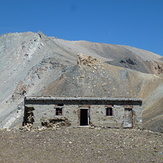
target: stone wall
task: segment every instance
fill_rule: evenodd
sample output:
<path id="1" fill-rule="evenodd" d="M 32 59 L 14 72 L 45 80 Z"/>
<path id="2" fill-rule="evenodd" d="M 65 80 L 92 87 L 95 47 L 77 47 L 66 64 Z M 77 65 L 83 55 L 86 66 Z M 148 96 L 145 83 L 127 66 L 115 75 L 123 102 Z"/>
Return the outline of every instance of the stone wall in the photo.
<path id="1" fill-rule="evenodd" d="M 113 100 L 109 99 L 105 101 L 100 100 L 95 102 L 97 103 L 96 105 L 94 100 L 92 103 L 90 99 L 90 101 L 84 101 L 84 99 L 80 101 L 76 100 L 75 102 L 70 103 L 70 101 L 58 100 L 60 101 L 54 100 L 53 102 L 49 102 L 49 104 L 48 105 L 48 100 L 43 100 L 43 99 L 38 102 L 36 99 L 32 101 L 30 98 L 30 101 L 25 101 L 25 113 L 27 113 L 28 108 L 34 107 L 33 108 L 33 116 L 34 122 L 32 123 L 33 127 L 41 127 L 43 122 L 47 121 L 56 122 L 62 121 L 60 122 L 66 121 L 65 126 L 67 123 L 73 127 L 74 126 L 80 126 L 81 115 L 80 113 L 81 109 L 87 109 L 88 113 L 88 125 L 92 126 L 107 127 L 122 128 L 126 127 L 137 128 L 141 128 L 142 126 L 142 110 L 141 103 L 140 99 L 139 102 L 135 100 L 134 102 L 131 100 Z M 107 107 L 112 108 L 113 112 L 113 115 L 109 116 L 106 115 L 106 109 Z M 62 115 L 56 115 L 56 108 L 62 108 Z M 29 123 L 25 121 L 27 118 L 27 114 L 24 114 L 24 125 L 25 124 Z M 132 118 L 132 124 L 128 123 L 128 118 Z M 63 107 L 59 105 L 64 104 Z M 127 120 L 125 120 L 126 118 L 127 116 Z"/>

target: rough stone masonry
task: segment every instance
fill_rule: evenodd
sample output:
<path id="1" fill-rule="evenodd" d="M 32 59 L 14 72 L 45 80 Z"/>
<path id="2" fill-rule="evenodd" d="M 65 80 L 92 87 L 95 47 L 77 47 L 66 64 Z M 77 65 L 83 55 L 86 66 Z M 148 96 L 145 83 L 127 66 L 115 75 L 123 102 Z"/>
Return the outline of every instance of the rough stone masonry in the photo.
<path id="1" fill-rule="evenodd" d="M 114 98 L 108 98 L 78 97 L 25 97 L 24 102 L 24 115 L 23 126 L 28 125 L 32 127 L 39 127 L 43 126 L 48 127 L 53 127 L 56 123 L 60 126 L 70 126 L 74 127 L 81 126 L 91 126 L 111 128 L 142 128 L 142 99 Z"/>

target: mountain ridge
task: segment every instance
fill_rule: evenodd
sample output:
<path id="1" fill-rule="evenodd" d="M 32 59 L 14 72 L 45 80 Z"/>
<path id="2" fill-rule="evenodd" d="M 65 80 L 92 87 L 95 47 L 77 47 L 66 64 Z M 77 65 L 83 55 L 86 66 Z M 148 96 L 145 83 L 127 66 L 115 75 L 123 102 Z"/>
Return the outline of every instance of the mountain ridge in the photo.
<path id="1" fill-rule="evenodd" d="M 124 94 L 126 93 L 130 94 L 129 89 L 131 89 L 131 96 L 136 97 L 141 97 L 147 104 L 143 106 L 143 113 L 145 121 L 144 124 L 153 123 L 149 125 L 144 125 L 144 128 L 150 128 L 157 120 L 152 123 L 148 118 L 153 119 L 157 119 L 158 114 L 162 114 L 162 106 L 157 104 L 158 100 L 160 104 L 163 100 L 163 95 L 161 91 L 163 87 L 163 64 L 162 57 L 156 54 L 136 48 L 122 45 L 114 45 L 99 43 L 93 43 L 85 41 L 67 41 L 53 37 L 49 37 L 40 32 L 36 33 L 28 32 L 24 33 L 8 34 L 0 36 L 0 69 L 1 71 L 0 76 L 3 80 L 0 85 L 0 89 L 2 93 L 0 97 L 1 114 L 0 119 L 0 127 L 11 128 L 15 126 L 17 127 L 21 125 L 23 114 L 23 100 L 24 96 L 39 95 L 51 95 L 58 95 L 56 94 L 50 94 L 50 90 L 56 90 L 61 96 L 65 90 L 66 96 L 73 95 L 73 91 L 71 93 L 67 90 L 79 90 L 74 93 L 81 96 L 88 94 L 92 96 L 91 90 L 95 91 L 97 89 L 91 83 L 97 84 L 99 89 L 95 95 L 100 96 L 109 96 L 104 92 L 109 92 L 113 96 L 120 94 L 120 89 Z M 76 63 L 80 53 L 98 60 L 101 66 L 93 65 L 92 66 L 86 65 L 81 67 Z M 119 88 L 118 92 L 109 89 L 113 86 L 109 87 L 109 82 L 116 84 L 114 87 Z M 154 106 L 157 114 L 152 116 L 152 107 Z M 86 90 L 85 85 L 90 84 L 90 89 Z M 160 124 L 159 132 L 163 130 Z M 70 85 L 70 83 L 77 84 L 75 88 L 74 85 Z M 93 79 L 94 80 L 89 80 L 89 76 Z M 60 90 L 64 88 L 66 89 L 61 92 Z M 85 74 L 83 78 L 81 74 Z M 147 114 L 149 110 L 151 114 Z M 154 126 L 151 130 L 155 130 Z"/>

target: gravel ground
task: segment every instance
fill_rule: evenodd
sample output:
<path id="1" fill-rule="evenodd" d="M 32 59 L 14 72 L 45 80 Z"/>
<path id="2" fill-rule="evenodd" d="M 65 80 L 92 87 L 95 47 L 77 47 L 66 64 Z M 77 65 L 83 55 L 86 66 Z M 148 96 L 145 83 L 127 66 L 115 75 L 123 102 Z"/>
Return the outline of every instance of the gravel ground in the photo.
<path id="1" fill-rule="evenodd" d="M 119 162 L 123 163 L 133 162 L 158 162 L 163 163 L 163 133 L 156 133 L 148 131 L 144 131 L 131 129 L 102 129 L 98 128 L 94 129 L 86 128 L 63 128 L 55 130 L 31 131 L 0 131 L 0 162 L 3 163 L 20 163 L 18 162 L 25 163 L 51 163 L 49 162 L 56 163 L 78 163 L 82 162 L 89 163 L 105 163 L 112 162 L 110 163 Z"/>

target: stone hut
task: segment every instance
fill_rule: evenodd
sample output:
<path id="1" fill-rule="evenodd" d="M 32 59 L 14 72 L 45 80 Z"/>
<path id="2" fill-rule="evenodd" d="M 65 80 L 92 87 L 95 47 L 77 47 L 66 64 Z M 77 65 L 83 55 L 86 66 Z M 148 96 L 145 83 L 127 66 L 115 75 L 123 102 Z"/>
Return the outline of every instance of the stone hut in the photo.
<path id="1" fill-rule="evenodd" d="M 40 127 L 42 126 L 51 127 L 56 124 L 60 124 L 62 125 L 75 127 L 84 126 L 95 126 L 109 128 L 142 128 L 142 99 L 122 98 L 110 98 L 102 97 L 104 98 L 90 97 L 25 97 L 24 102 L 24 116 L 23 125 L 27 125 L 29 124 L 34 127 Z"/>

